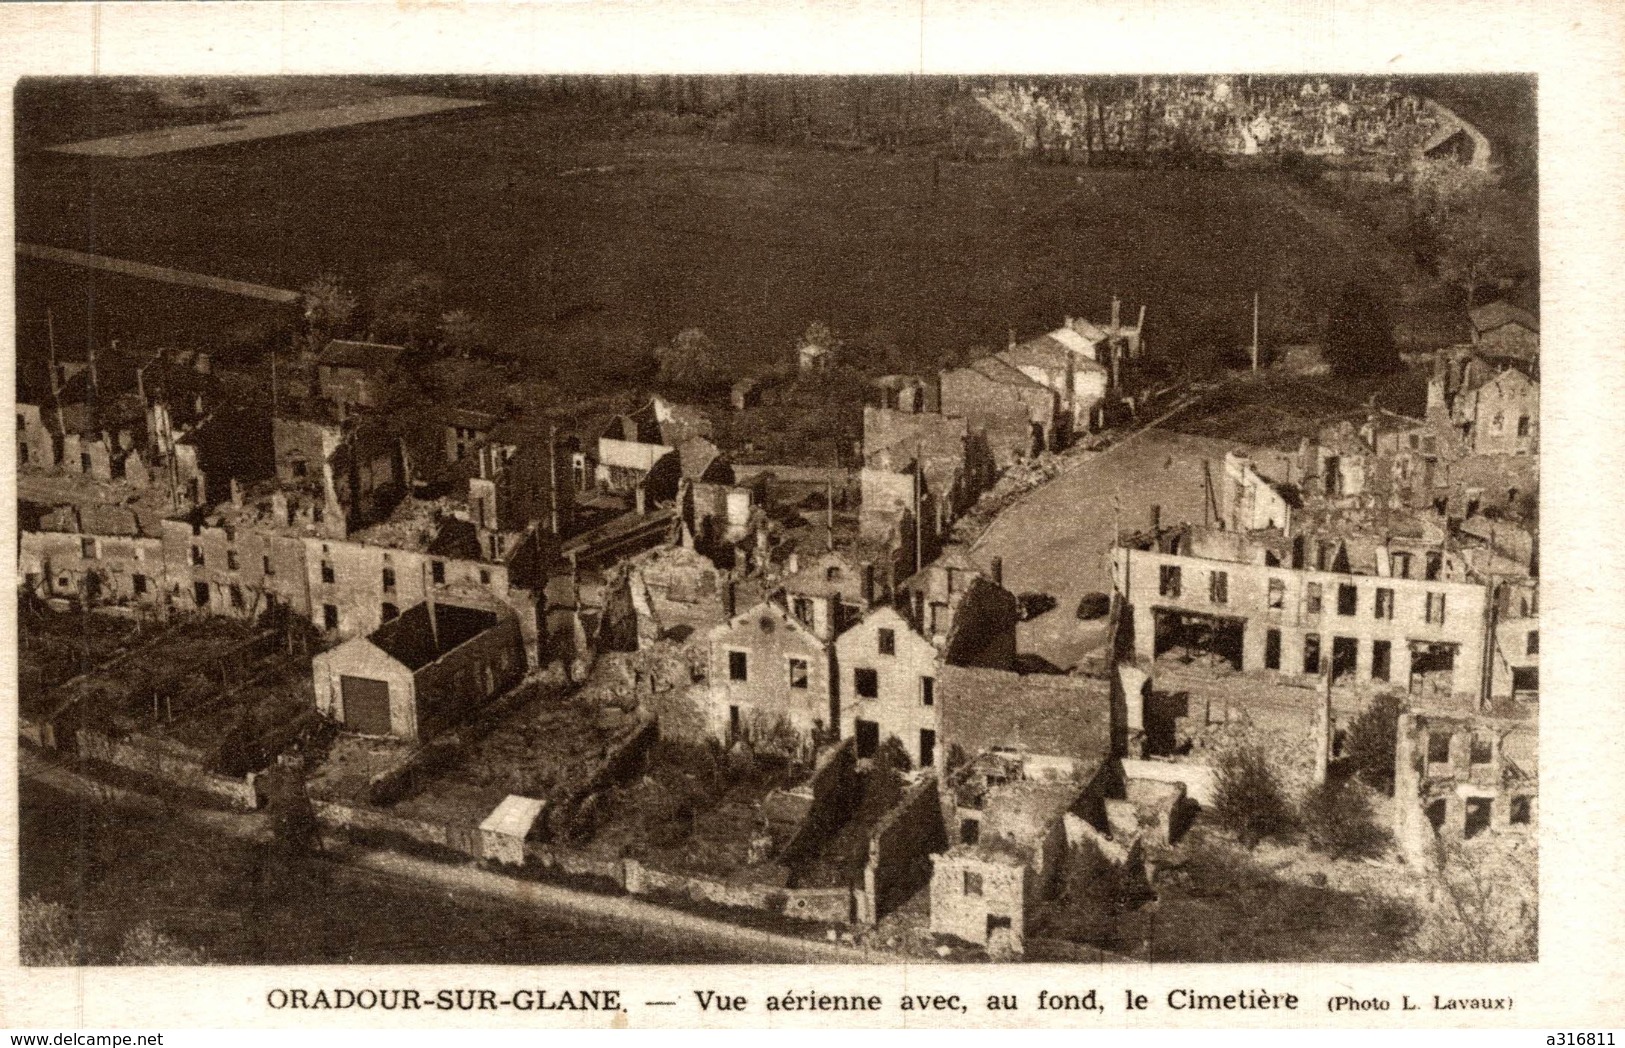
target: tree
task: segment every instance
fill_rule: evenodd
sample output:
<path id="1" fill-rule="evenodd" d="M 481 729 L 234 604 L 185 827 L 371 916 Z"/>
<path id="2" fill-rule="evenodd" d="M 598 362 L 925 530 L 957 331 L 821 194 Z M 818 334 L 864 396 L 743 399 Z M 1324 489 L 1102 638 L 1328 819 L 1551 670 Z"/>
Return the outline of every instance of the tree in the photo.
<path id="1" fill-rule="evenodd" d="M 1412 207 L 1416 224 L 1427 241 L 1440 277 L 1464 289 L 1468 308 L 1473 308 L 1479 287 L 1489 281 L 1512 278 L 1537 267 L 1537 234 L 1532 210 L 1523 198 L 1502 187 L 1494 176 L 1447 160 L 1424 164 L 1412 178 Z"/>
<path id="2" fill-rule="evenodd" d="M 678 333 L 669 345 L 662 347 L 656 351 L 659 362 L 658 378 L 663 383 L 683 388 L 696 390 L 713 387 L 725 380 L 726 376 L 717 357 L 717 346 L 700 328 L 687 328 Z"/>
<path id="3" fill-rule="evenodd" d="M 1399 716 L 1404 712 L 1404 702 L 1398 695 L 1384 694 L 1374 699 L 1352 724 L 1349 732 L 1346 758 L 1353 771 L 1369 786 L 1391 796 L 1394 789 L 1396 740 Z"/>
<path id="4" fill-rule="evenodd" d="M 1398 369 L 1400 363 L 1387 306 L 1372 288 L 1355 282 L 1345 287 L 1328 319 L 1324 353 L 1334 373 L 1343 376 L 1356 376 L 1382 374 Z"/>
<path id="5" fill-rule="evenodd" d="M 349 334 L 358 303 L 356 298 L 334 275 L 322 275 L 302 289 L 304 312 L 306 347 L 308 352 L 318 352 L 331 339 Z"/>
<path id="6" fill-rule="evenodd" d="M 1352 779 L 1336 781 L 1328 780 L 1314 787 L 1304 803 L 1301 820 L 1312 848 L 1338 859 L 1375 857 L 1383 853 L 1391 842 L 1390 835 L 1373 821 L 1372 812 L 1362 786 Z"/>
<path id="7" fill-rule="evenodd" d="M 374 337 L 386 340 L 414 344 L 432 330 L 444 288 L 443 281 L 438 275 L 425 270 L 410 261 L 394 263 L 374 287 L 368 301 L 370 321 Z"/>
<path id="8" fill-rule="evenodd" d="M 1251 849 L 1266 838 L 1288 836 L 1294 828 L 1293 814 L 1277 776 L 1261 750 L 1255 746 L 1230 750 L 1220 759 L 1216 772 L 1215 814 L 1219 825 L 1235 834 L 1244 846 Z"/>
<path id="9" fill-rule="evenodd" d="M 446 350 L 459 357 L 466 357 L 485 347 L 486 337 L 483 323 L 469 311 L 457 309 L 441 314 L 439 321 L 441 343 Z"/>

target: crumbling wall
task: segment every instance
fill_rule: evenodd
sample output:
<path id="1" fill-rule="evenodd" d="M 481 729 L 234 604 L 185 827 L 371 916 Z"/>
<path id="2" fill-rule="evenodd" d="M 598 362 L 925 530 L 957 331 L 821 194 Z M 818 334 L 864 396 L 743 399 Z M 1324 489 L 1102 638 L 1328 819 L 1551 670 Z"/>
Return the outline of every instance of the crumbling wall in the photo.
<path id="1" fill-rule="evenodd" d="M 868 861 L 864 871 L 866 893 L 873 903 L 870 921 L 876 921 L 901 905 L 918 889 L 929 882 L 932 870 L 931 855 L 944 849 L 948 842 L 935 774 L 928 770 L 882 820 L 871 835 Z"/>
<path id="2" fill-rule="evenodd" d="M 792 866 L 818 853 L 829 836 L 845 822 L 861 797 L 861 782 L 858 774 L 855 739 L 848 738 L 822 755 L 816 763 L 813 774 L 804 785 L 791 793 L 811 796 L 811 802 L 803 819 L 781 851 L 778 861 L 785 865 Z"/>
<path id="3" fill-rule="evenodd" d="M 207 769 L 205 755 L 171 741 L 133 735 L 117 740 L 94 730 L 79 729 L 76 736 L 79 756 L 124 768 L 222 799 L 235 808 L 246 811 L 257 811 L 261 804 L 253 772 L 241 780 L 215 774 Z"/>

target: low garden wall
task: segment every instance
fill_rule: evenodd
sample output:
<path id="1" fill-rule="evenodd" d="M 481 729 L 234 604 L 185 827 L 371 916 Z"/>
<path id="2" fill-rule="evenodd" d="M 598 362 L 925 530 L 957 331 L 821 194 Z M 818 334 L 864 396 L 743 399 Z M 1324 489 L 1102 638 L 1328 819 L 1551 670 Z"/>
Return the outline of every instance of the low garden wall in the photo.
<path id="1" fill-rule="evenodd" d="M 230 778 L 207 771 L 204 755 L 172 742 L 134 734 L 119 740 L 89 729 L 81 729 L 75 734 L 79 756 L 137 772 L 222 799 L 235 808 L 247 811 L 256 811 L 263 804 L 256 785 L 256 776 L 251 773 L 241 779 Z"/>

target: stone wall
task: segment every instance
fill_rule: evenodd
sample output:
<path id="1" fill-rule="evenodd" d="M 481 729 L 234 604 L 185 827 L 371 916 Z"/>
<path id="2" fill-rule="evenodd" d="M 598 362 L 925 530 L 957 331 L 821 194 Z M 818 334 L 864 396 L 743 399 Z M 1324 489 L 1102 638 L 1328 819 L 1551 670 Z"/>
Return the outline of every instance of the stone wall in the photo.
<path id="1" fill-rule="evenodd" d="M 932 869 L 931 855 L 942 851 L 948 844 L 935 774 L 928 771 L 881 821 L 870 837 L 869 857 L 865 870 L 865 892 L 874 903 L 870 921 L 876 921 L 898 907 L 930 880 Z"/>
<path id="2" fill-rule="evenodd" d="M 178 786 L 220 798 L 239 810 L 254 811 L 262 805 L 253 773 L 240 780 L 215 774 L 207 770 L 203 755 L 172 742 L 134 734 L 118 740 L 89 729 L 80 729 L 76 735 L 79 757 L 99 761 L 163 780 Z"/>
<path id="3" fill-rule="evenodd" d="M 806 814 L 779 854 L 778 862 L 793 866 L 799 861 L 816 854 L 828 836 L 844 822 L 860 798 L 860 786 L 857 768 L 855 740 L 849 738 L 820 757 L 809 780 L 792 793 L 811 797 Z"/>

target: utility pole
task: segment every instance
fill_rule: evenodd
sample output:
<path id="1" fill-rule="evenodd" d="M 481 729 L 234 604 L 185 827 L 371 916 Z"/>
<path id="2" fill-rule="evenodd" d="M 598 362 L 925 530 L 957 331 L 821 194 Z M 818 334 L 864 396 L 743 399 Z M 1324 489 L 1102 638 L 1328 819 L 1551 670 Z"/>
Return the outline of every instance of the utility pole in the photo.
<path id="1" fill-rule="evenodd" d="M 60 396 L 59 379 L 55 350 L 54 335 L 54 319 L 52 311 L 47 307 L 48 349 L 48 358 L 52 396 L 59 434 L 65 437 L 66 431 Z"/>
<path id="2" fill-rule="evenodd" d="M 914 514 L 915 536 L 915 573 L 918 574 L 923 568 L 923 553 L 922 538 L 923 532 L 921 516 L 922 478 L 921 443 L 917 441 L 914 468 Z"/>
<path id="3" fill-rule="evenodd" d="M 556 539 L 560 533 L 561 522 L 558 504 L 558 495 L 559 489 L 557 471 L 556 439 L 557 427 L 550 424 L 548 443 L 549 465 L 550 501 L 550 530 Z"/>
<path id="4" fill-rule="evenodd" d="M 1253 300 L 1252 335 L 1251 350 L 1251 370 L 1255 373 L 1258 369 L 1259 345 L 1259 292 L 1255 289 Z"/>

